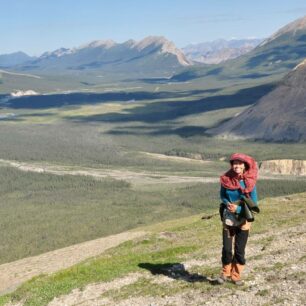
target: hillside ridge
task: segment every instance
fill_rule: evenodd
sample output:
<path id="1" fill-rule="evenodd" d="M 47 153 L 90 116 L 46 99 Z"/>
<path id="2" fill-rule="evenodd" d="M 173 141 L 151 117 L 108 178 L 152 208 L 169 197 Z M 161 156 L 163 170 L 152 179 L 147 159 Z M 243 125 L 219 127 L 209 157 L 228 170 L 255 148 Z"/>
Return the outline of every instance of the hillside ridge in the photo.
<path id="1" fill-rule="evenodd" d="M 273 90 L 264 96 L 253 105 L 228 121 L 215 128 L 211 129 L 209 133 L 225 138 L 247 138 L 281 142 L 301 142 L 306 140 L 305 108 L 306 106 L 305 100 L 306 94 L 306 68 L 304 60 L 286 75 Z"/>

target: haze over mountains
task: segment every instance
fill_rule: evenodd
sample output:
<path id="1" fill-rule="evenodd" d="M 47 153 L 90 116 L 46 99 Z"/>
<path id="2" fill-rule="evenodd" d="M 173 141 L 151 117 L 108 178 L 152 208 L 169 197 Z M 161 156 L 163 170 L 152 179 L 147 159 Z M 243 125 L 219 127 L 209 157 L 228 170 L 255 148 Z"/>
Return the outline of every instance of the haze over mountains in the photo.
<path id="1" fill-rule="evenodd" d="M 52 51 L 44 52 L 39 58 L 30 56 L 23 52 L 16 52 L 9 54 L 0 55 L 0 67 L 7 68 L 18 65 L 25 66 L 28 70 L 33 64 L 34 68 L 38 65 L 42 66 L 50 64 L 50 59 L 54 60 L 64 56 L 73 55 L 76 57 L 83 53 L 81 59 L 85 61 L 89 61 L 85 56 L 94 56 L 97 61 L 96 65 L 102 66 L 103 62 L 98 63 L 101 58 L 105 56 L 104 63 L 106 65 L 108 56 L 124 60 L 126 56 L 123 53 L 125 49 L 134 49 L 138 51 L 148 48 L 152 53 L 154 48 L 156 52 L 167 53 L 177 56 L 178 63 L 184 66 L 190 65 L 194 62 L 209 64 L 217 64 L 224 61 L 235 58 L 248 52 L 255 48 L 263 39 L 233 39 L 229 40 L 221 39 L 209 42 L 205 42 L 197 44 L 191 44 L 181 49 L 177 48 L 172 42 L 163 37 L 158 37 L 150 36 L 138 42 L 131 39 L 121 44 L 117 43 L 112 40 L 96 40 L 76 48 L 62 48 Z M 144 52 L 138 56 L 147 56 L 148 52 Z M 94 66 L 90 63 L 85 65 Z M 65 66 L 64 60 L 61 64 Z M 72 59 L 64 58 L 69 61 Z M 60 63 L 54 63 L 55 66 Z M 111 64 L 110 60 L 107 64 Z M 45 62 L 48 60 L 48 64 Z"/>
<path id="2" fill-rule="evenodd" d="M 249 38 L 251 39 L 232 39 L 230 40 L 220 39 L 209 42 L 207 42 L 196 44 L 191 44 L 183 48 L 182 49 L 187 58 L 193 61 L 199 62 L 207 64 L 218 64 L 227 60 L 236 58 L 251 51 L 253 49 L 263 41 L 263 39 Z"/>
<path id="3" fill-rule="evenodd" d="M 4 54 L 0 55 L 0 66 L 1 68 L 5 68 L 12 67 L 16 65 L 22 64 L 28 61 L 36 59 L 34 58 L 36 57 L 32 57 L 23 52 L 19 51 L 20 52 L 16 52 L 8 54 Z"/>
<path id="4" fill-rule="evenodd" d="M 219 78 L 258 78 L 273 75 L 284 75 L 292 69 L 305 58 L 306 52 L 306 16 L 287 25 L 272 35 L 251 51 L 235 59 L 227 61 L 218 65 L 211 67 L 192 67 L 181 72 L 172 78 L 175 80 L 188 81 L 198 78 L 205 77 L 208 75 Z"/>
<path id="5" fill-rule="evenodd" d="M 208 74 L 217 76 L 238 76 L 257 77 L 287 72 L 303 60 L 306 53 L 306 16 L 287 25 L 255 47 L 260 41 L 256 39 L 252 40 L 235 40 L 227 41 L 219 40 L 214 42 L 188 46 L 183 49 L 187 56 L 171 42 L 162 36 L 150 36 L 140 41 L 129 40 L 123 43 L 117 43 L 111 40 L 101 41 L 95 41 L 76 48 L 63 48 L 50 52 L 46 52 L 39 57 L 34 59 L 23 54 L 0 55 L 0 67 L 15 65 L 13 70 L 22 71 L 51 72 L 66 71 L 94 71 L 131 72 L 135 71 L 144 72 L 163 72 L 168 73 L 177 69 L 186 67 L 184 71 L 178 73 L 175 80 L 188 80 L 205 76 Z M 192 60 L 200 60 L 212 63 L 228 60 L 216 66 L 208 67 L 202 67 L 198 65 L 193 65 Z M 226 59 L 240 54 L 244 54 L 233 60 Z M 231 50 L 236 50 L 233 54 Z"/>

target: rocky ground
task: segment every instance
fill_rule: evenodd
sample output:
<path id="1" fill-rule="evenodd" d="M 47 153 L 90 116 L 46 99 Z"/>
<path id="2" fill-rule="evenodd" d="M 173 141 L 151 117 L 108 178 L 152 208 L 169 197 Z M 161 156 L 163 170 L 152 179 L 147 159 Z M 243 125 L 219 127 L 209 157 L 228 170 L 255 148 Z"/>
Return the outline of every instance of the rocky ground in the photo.
<path id="1" fill-rule="evenodd" d="M 139 273 L 134 273 L 108 283 L 92 284 L 81 290 L 77 289 L 73 291 L 68 295 L 56 298 L 48 305 L 52 306 L 75 305 L 92 305 L 141 306 L 146 305 L 151 306 L 174 305 L 256 305 L 306 305 L 306 224 L 285 229 L 278 232 L 270 231 L 263 234 L 251 235 L 247 249 L 248 263 L 244 274 L 245 284 L 242 288 L 231 285 L 214 285 L 213 279 L 204 275 L 189 273 L 197 266 L 217 266 L 219 262 L 219 250 L 213 250 L 210 259 L 203 261 L 191 260 L 170 268 L 163 274 L 153 275 L 149 272 Z M 131 285 L 138 283 L 155 283 L 169 289 L 169 293 L 162 296 L 156 296 L 145 293 L 142 297 L 141 292 L 131 289 Z M 188 282 L 196 284 L 193 288 L 176 293 L 175 287 L 181 282 Z M 126 290 L 130 287 L 130 297 L 122 298 L 120 291 Z"/>

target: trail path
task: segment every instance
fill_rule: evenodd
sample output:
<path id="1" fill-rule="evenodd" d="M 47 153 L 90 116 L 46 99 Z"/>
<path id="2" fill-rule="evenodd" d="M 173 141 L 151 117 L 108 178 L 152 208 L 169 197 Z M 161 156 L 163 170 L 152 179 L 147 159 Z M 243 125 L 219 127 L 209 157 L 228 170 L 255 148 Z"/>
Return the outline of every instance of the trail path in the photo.
<path id="1" fill-rule="evenodd" d="M 125 241 L 144 235 L 146 232 L 126 232 L 78 244 L 42 254 L 40 255 L 26 258 L 13 262 L 0 265 L 0 293 L 1 295 L 12 291 L 22 283 L 30 279 L 35 276 L 46 273 L 50 273 L 67 268 L 88 258 L 99 255 L 108 249 L 116 246 Z"/>
<path id="2" fill-rule="evenodd" d="M 108 177 L 119 180 L 124 180 L 132 183 L 135 185 L 172 183 L 188 183 L 201 182 L 203 183 L 218 182 L 220 178 L 214 177 L 199 177 L 189 176 L 169 175 L 160 173 L 145 171 L 139 171 L 139 172 L 122 169 L 112 169 L 94 168 L 74 166 L 55 165 L 44 163 L 34 163 L 22 162 L 0 159 L 0 165 L 11 166 L 23 171 L 41 173 L 48 173 L 58 175 L 73 175 L 90 176 L 96 178 L 106 178 Z"/>
<path id="3" fill-rule="evenodd" d="M 46 163 L 36 163 L 22 162 L 0 159 L 0 165 L 13 167 L 26 172 L 47 173 L 57 175 L 67 175 L 88 176 L 99 179 L 108 177 L 114 179 L 127 181 L 136 186 L 139 185 L 166 184 L 187 183 L 214 183 L 219 182 L 219 177 L 205 177 L 197 176 L 175 175 L 170 175 L 162 173 L 146 171 L 133 171 L 124 169 L 113 169 L 93 168 L 77 166 L 72 166 L 58 165 Z M 183 161 L 188 160 L 194 163 L 212 163 L 209 161 L 204 161 L 178 157 L 166 157 L 165 155 L 155 154 L 159 159 L 161 155 L 165 159 L 171 158 L 176 161 Z M 262 175 L 261 174 L 260 179 L 282 179 L 280 176 Z"/>

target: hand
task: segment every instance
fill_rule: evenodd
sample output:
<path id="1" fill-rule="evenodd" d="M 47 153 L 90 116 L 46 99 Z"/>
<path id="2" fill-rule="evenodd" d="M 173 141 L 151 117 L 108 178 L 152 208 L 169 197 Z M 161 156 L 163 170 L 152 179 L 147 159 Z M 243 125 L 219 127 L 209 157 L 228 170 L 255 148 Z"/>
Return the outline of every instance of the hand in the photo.
<path id="1" fill-rule="evenodd" d="M 237 208 L 237 205 L 235 204 L 229 203 L 227 206 L 228 210 L 232 213 L 235 213 Z"/>

